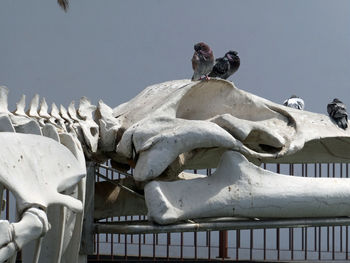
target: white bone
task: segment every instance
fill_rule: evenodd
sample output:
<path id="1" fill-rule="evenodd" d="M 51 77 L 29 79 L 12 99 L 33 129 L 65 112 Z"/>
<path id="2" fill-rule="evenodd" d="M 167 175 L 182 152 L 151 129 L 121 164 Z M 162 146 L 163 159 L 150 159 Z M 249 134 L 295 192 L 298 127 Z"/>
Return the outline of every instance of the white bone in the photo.
<path id="1" fill-rule="evenodd" d="M 31 117 L 40 118 L 39 114 L 38 113 L 39 100 L 39 96 L 37 93 L 33 98 L 30 104 L 29 108 L 26 113 L 27 113 L 27 115 Z"/>
<path id="2" fill-rule="evenodd" d="M 15 115 L 22 116 L 27 116 L 25 112 L 25 104 L 26 106 L 25 100 L 26 96 L 23 94 L 21 97 L 20 101 L 16 103 L 16 110 L 14 112 Z"/>
<path id="3" fill-rule="evenodd" d="M 49 119 L 50 123 L 57 127 L 58 128 L 64 131 L 66 131 L 65 122 L 64 124 L 64 119 L 60 116 L 59 111 L 55 103 L 52 103 L 52 107 L 51 114 L 52 117 Z"/>
<path id="4" fill-rule="evenodd" d="M 222 216 L 232 216 L 254 218 L 280 218 L 303 217 L 320 217 L 349 216 L 350 203 L 343 200 L 350 199 L 350 178 L 311 178 L 282 175 L 267 171 L 248 162 L 244 156 L 237 152 L 228 151 L 223 155 L 216 172 L 209 177 L 205 178 L 182 181 L 170 182 L 153 181 L 145 186 L 145 196 L 150 218 L 160 224 L 167 224 L 186 219 Z"/>
<path id="5" fill-rule="evenodd" d="M 37 208 L 33 207 L 25 211 L 20 221 L 16 223 L 9 224 L 8 221 L 0 220 L 0 233 L 2 233 L 0 240 L 0 261 L 2 262 L 5 260 L 10 258 L 16 252 L 16 248 L 21 249 L 28 243 L 33 240 L 40 238 L 41 235 L 45 235 L 50 228 L 47 217 L 45 212 Z"/>
<path id="6" fill-rule="evenodd" d="M 135 171 L 137 180 L 146 180 L 157 177 L 175 162 L 180 154 L 184 157 L 175 173 L 189 167 L 193 168 L 216 167 L 221 153 L 232 146 L 232 139 L 244 145 L 234 149 L 238 150 L 255 163 L 263 162 L 350 162 L 350 129 L 344 130 L 336 126 L 328 116 L 290 108 L 272 102 L 236 88 L 233 83 L 218 79 L 213 79 L 208 81 L 194 82 L 186 80 L 172 81 L 158 84 L 148 87 L 132 100 L 119 106 L 113 110 L 114 122 L 119 124 L 118 131 L 124 132 L 121 139 L 117 143 L 115 160 L 134 158 L 134 150 L 139 156 Z M 106 119 L 100 116 L 101 136 L 109 137 Z M 218 124 L 211 134 L 210 121 Z M 210 144 L 210 136 L 215 136 L 216 143 Z M 204 131 L 201 123 L 210 123 Z M 231 137 L 231 143 L 226 143 L 228 137 Z M 168 175 L 174 178 L 178 174 Z M 109 143 L 114 143 L 110 138 Z"/>
<path id="7" fill-rule="evenodd" d="M 78 111 L 79 116 L 84 120 L 91 120 L 93 119 L 92 114 L 96 109 L 96 106 L 91 104 L 91 103 L 86 97 L 82 97 L 79 104 Z"/>
<path id="8" fill-rule="evenodd" d="M 116 147 L 116 143 L 120 141 L 121 135 L 124 130 L 121 130 L 122 125 L 121 122 L 121 118 L 117 119 L 113 117 L 113 109 L 108 106 L 109 105 L 104 104 L 102 100 L 100 100 L 98 105 L 97 112 L 100 116 L 99 117 L 100 134 L 101 132 L 100 139 L 100 143 L 99 147 L 101 151 L 108 152 L 112 152 Z"/>
<path id="9" fill-rule="evenodd" d="M 28 117 L 22 116 L 10 115 L 11 122 L 14 128 L 17 133 L 31 134 L 42 135 L 40 127 L 38 123 L 35 119 L 31 119 Z"/>
<path id="10" fill-rule="evenodd" d="M 0 86 L 0 113 L 8 113 L 8 92 L 9 92 L 8 88 L 4 86 Z"/>
<path id="11" fill-rule="evenodd" d="M 68 107 L 68 113 L 71 119 L 73 119 L 75 121 L 79 121 L 79 120 L 76 114 L 75 103 L 73 100 Z"/>
<path id="12" fill-rule="evenodd" d="M 39 205 L 43 207 L 47 207 L 51 204 L 62 204 L 77 212 L 82 211 L 82 206 L 81 202 L 71 197 L 60 193 L 79 182 L 85 175 L 85 168 L 81 166 L 74 155 L 65 147 L 51 139 L 41 136 L 24 134 L 4 133 L 0 133 L 0 140 L 2 147 L 2 151 L 0 151 L 0 183 L 10 190 L 16 198 L 18 211 L 22 211 L 33 204 Z"/>
<path id="13" fill-rule="evenodd" d="M 52 103 L 52 105 L 51 116 L 58 120 L 62 120 L 62 117 L 60 116 L 58 108 L 55 103 Z"/>
<path id="14" fill-rule="evenodd" d="M 66 108 L 62 105 L 60 105 L 60 114 L 62 118 L 70 124 L 74 122 L 72 120 L 69 116 Z"/>
<path id="15" fill-rule="evenodd" d="M 202 121 L 198 120 L 194 121 L 179 119 L 173 119 L 162 117 L 145 120 L 147 122 L 139 122 L 134 128 L 130 128 L 121 141 L 120 146 L 125 145 L 130 145 L 130 143 L 125 143 L 123 139 L 128 138 L 127 134 L 132 133 L 132 145 L 134 145 L 136 152 L 140 154 L 135 170 L 134 177 L 136 181 L 146 181 L 154 178 L 161 174 L 167 167 L 180 154 L 196 148 L 210 148 L 214 147 L 238 150 L 243 151 L 250 151 L 233 137 L 229 133 L 212 122 Z M 128 157 L 131 158 L 131 149 L 125 149 L 119 148 L 118 150 Z M 154 126 L 158 130 L 153 130 L 154 134 L 151 133 Z"/>
<path id="16" fill-rule="evenodd" d="M 94 153 L 97 151 L 99 135 L 99 127 L 95 122 L 92 115 L 95 110 L 96 110 L 96 106 L 92 105 L 91 104 L 89 100 L 85 97 L 82 97 L 80 101 L 78 112 L 78 114 L 82 119 L 78 119 L 79 125 L 79 129 L 81 129 L 81 132 L 77 130 L 77 134 L 81 134 L 82 133 L 85 143 L 87 147 L 87 151 L 90 152 Z M 68 111 L 70 114 L 73 110 L 72 108 L 70 111 L 71 104 L 69 108 L 68 107 Z M 69 115 L 73 118 L 72 119 L 76 118 L 76 116 L 72 117 L 72 114 Z"/>
<path id="17" fill-rule="evenodd" d="M 48 123 L 42 128 L 42 132 L 43 136 L 48 137 L 55 140 L 55 141 L 60 142 L 59 135 L 55 126 L 49 123 Z"/>
<path id="18" fill-rule="evenodd" d="M 48 106 L 45 98 L 42 98 L 40 103 L 39 110 L 39 116 L 43 118 L 48 119 L 51 117 L 48 112 Z"/>

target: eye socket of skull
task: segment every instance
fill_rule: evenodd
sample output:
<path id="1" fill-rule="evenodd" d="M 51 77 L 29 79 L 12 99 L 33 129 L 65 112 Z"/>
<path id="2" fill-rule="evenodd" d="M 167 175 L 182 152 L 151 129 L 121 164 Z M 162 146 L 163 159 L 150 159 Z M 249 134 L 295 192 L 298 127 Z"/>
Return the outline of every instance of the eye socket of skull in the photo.
<path id="1" fill-rule="evenodd" d="M 91 135 L 94 136 L 97 134 L 98 134 L 98 128 L 94 127 L 91 127 L 90 130 Z"/>

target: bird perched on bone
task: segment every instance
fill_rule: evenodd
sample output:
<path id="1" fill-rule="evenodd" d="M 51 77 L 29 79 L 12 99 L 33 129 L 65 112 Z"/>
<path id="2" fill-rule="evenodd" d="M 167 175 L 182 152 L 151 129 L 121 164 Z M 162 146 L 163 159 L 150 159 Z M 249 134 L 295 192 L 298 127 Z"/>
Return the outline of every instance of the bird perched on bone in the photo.
<path id="1" fill-rule="evenodd" d="M 228 51 L 223 57 L 216 59 L 215 63 L 212 70 L 208 76 L 211 77 L 217 77 L 223 79 L 227 79 L 237 71 L 240 65 L 240 59 L 238 55 L 238 52 L 234 51 Z"/>
<path id="2" fill-rule="evenodd" d="M 207 44 L 203 42 L 198 43 L 193 46 L 195 51 L 192 58 L 192 67 L 194 71 L 194 73 L 192 77 L 192 81 L 201 80 L 203 75 L 204 75 L 207 80 L 209 79 L 208 75 L 211 71 L 214 65 L 214 57 L 213 53 L 211 49 Z"/>
<path id="3" fill-rule="evenodd" d="M 301 110 L 305 109 L 304 108 L 304 103 L 303 99 L 302 99 L 299 97 L 295 95 L 292 95 L 291 97 L 283 102 L 283 105 L 289 107 Z"/>
<path id="4" fill-rule="evenodd" d="M 327 105 L 327 111 L 329 115 L 336 123 L 339 127 L 345 130 L 348 126 L 348 115 L 347 113 L 345 104 L 343 102 L 336 98 L 334 98 L 332 102 Z"/>

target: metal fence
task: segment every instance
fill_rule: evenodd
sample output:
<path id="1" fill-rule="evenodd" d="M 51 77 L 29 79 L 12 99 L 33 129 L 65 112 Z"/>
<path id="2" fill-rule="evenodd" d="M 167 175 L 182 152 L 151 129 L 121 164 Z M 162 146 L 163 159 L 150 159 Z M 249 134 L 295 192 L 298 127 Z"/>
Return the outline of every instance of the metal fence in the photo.
<path id="1" fill-rule="evenodd" d="M 277 261 L 298 261 L 302 260 L 323 261 L 344 261 L 349 259 L 349 218 L 344 218 L 343 225 L 337 226 L 337 219 L 321 219 L 317 221 L 319 226 L 305 227 L 278 227 L 276 223 L 274 227 L 270 225 L 281 221 L 271 221 L 268 228 L 262 228 L 257 225 L 261 222 L 256 222 L 254 226 L 249 225 L 248 229 L 236 229 L 233 224 L 232 230 L 204 231 L 199 231 L 194 228 L 192 232 L 183 232 L 177 233 L 166 230 L 162 233 L 138 234 L 121 234 L 119 229 L 117 234 L 95 234 L 95 260 L 104 259 L 107 254 L 110 259 L 116 258 L 125 260 L 138 258 L 163 259 L 170 260 L 175 259 L 184 260 L 188 259 L 197 260 L 222 260 Z M 334 164 L 262 164 L 264 169 L 293 176 L 310 177 L 349 177 L 349 165 L 340 163 Z M 144 216 L 129 216 L 127 217 L 114 217 L 99 221 L 99 223 L 126 222 L 131 225 L 140 224 L 148 218 Z M 125 178 L 120 174 L 111 168 L 103 165 L 96 167 L 96 174 L 102 174 L 111 179 Z M 205 170 L 203 171 L 193 171 L 211 176 L 212 170 Z M 303 225 L 303 219 L 293 221 L 293 226 Z M 311 220 L 309 225 L 315 225 L 316 220 Z M 104 180 L 96 176 L 97 181 Z M 187 227 L 185 231 L 189 231 Z"/>
<path id="2" fill-rule="evenodd" d="M 142 260 L 156 260 L 160 259 L 171 260 L 221 260 L 278 261 L 298 261 L 302 260 L 323 261 L 345 261 L 349 259 L 349 218 L 341 219 L 320 219 L 318 226 L 306 227 L 302 220 L 293 221 L 292 226 L 303 226 L 301 227 L 285 227 L 289 224 L 281 225 L 277 228 L 273 226 L 274 221 L 266 224 L 267 228 L 255 227 L 265 222 L 256 222 L 245 229 L 233 226 L 231 230 L 219 227 L 213 231 L 187 228 L 182 232 L 172 232 L 168 229 L 161 233 L 151 233 L 143 234 L 103 233 L 96 233 L 94 237 L 94 254 L 89 257 L 90 262 Z M 287 174 L 291 176 L 314 177 L 349 177 L 349 164 L 262 164 L 263 168 L 279 173 Z M 15 215 L 15 201 L 9 191 L 5 189 L 3 197 L 6 201 L 0 218 L 14 221 Z M 132 225 L 144 224 L 147 219 L 143 214 L 139 216 L 125 216 L 109 218 L 95 222 L 100 224 L 114 222 L 125 223 Z M 110 179 L 117 179 L 125 177 L 108 166 L 101 165 L 95 167 L 95 181 L 104 181 L 97 174 L 103 174 Z M 194 171 L 211 176 L 212 170 Z M 341 225 L 337 226 L 338 221 Z"/>

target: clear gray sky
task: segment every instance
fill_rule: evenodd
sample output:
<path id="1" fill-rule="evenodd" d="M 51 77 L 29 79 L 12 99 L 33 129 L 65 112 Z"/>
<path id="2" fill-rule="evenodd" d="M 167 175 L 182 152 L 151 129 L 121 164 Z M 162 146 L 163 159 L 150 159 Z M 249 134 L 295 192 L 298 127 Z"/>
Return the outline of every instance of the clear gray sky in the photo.
<path id="1" fill-rule="evenodd" d="M 70 8 L 67 14 L 59 8 L 55 0 L 0 0 L 0 85 L 6 85 L 10 90 L 10 110 L 14 108 L 22 93 L 26 94 L 29 99 L 37 92 L 49 101 L 67 106 L 71 100 L 78 100 L 82 96 L 87 96 L 95 104 L 101 99 L 113 107 L 132 98 L 148 85 L 174 79 L 191 78 L 192 72 L 190 60 L 192 56 L 194 43 L 201 41 L 207 42 L 212 48 L 216 57 L 221 56 L 229 49 L 237 50 L 241 59 L 241 67 L 232 78 L 237 87 L 276 102 L 281 102 L 293 93 L 304 98 L 307 110 L 326 113 L 326 104 L 336 96 L 342 100 L 350 107 L 350 1 L 342 0 L 255 0 L 175 0 L 124 0 L 70 0 Z"/>

